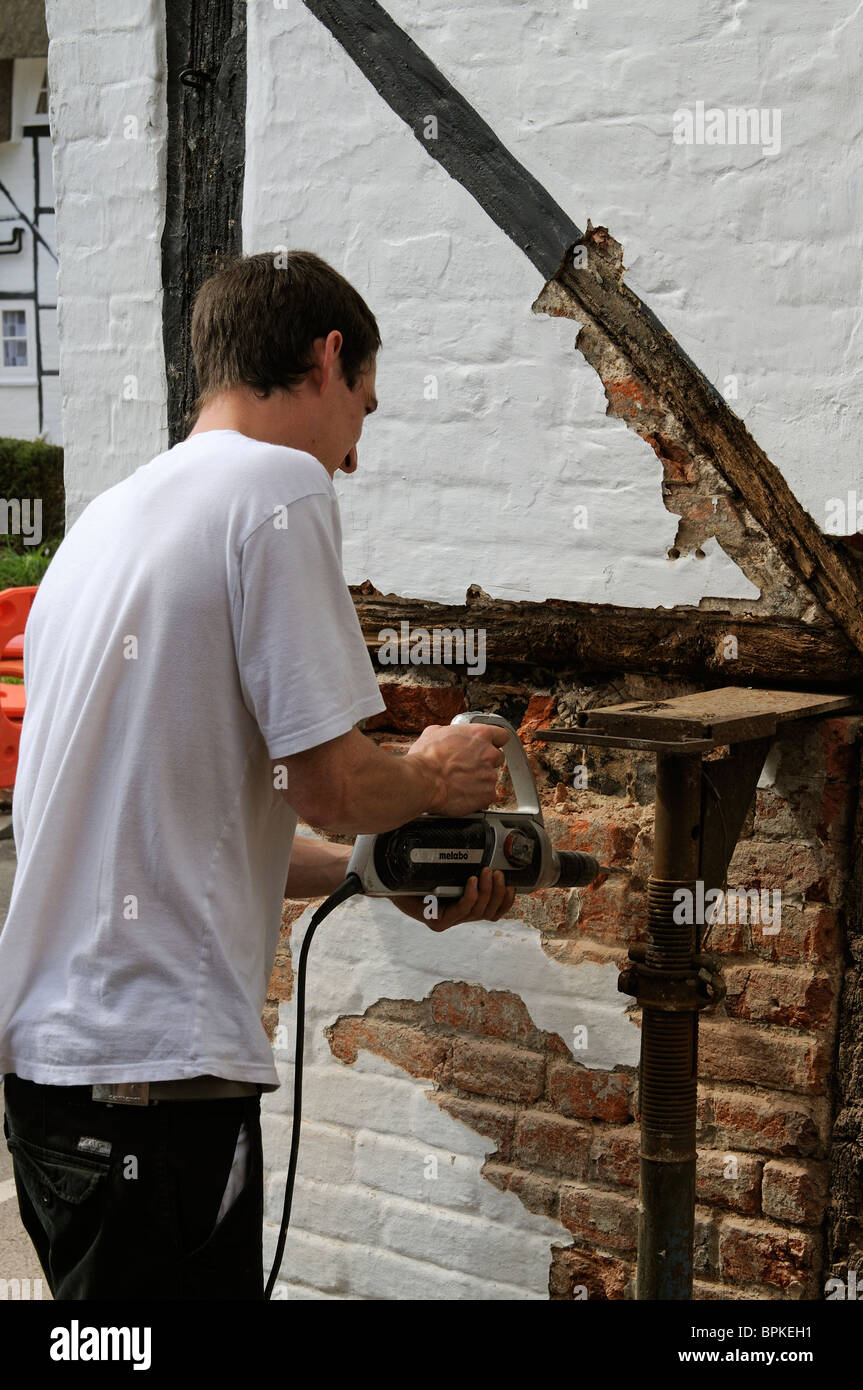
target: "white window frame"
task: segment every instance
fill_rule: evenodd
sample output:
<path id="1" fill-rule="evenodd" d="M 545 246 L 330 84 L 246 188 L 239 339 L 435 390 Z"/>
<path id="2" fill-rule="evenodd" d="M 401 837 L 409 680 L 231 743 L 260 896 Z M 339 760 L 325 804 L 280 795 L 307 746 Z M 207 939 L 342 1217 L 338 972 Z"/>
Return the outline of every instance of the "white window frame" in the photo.
<path id="1" fill-rule="evenodd" d="M 46 58 L 15 59 L 13 66 L 12 107 L 12 140 L 22 140 L 24 126 L 44 126 L 47 134 L 50 128 L 50 113 L 37 113 L 36 108 L 46 72 Z"/>
<path id="2" fill-rule="evenodd" d="M 28 365 L 24 367 L 6 367 L 3 361 L 2 347 L 0 350 L 0 386 L 36 386 L 38 382 L 36 370 L 36 344 L 34 306 L 32 300 L 12 300 L 0 299 L 0 340 L 2 340 L 2 312 L 13 310 L 25 310 L 26 339 L 28 352 Z"/>

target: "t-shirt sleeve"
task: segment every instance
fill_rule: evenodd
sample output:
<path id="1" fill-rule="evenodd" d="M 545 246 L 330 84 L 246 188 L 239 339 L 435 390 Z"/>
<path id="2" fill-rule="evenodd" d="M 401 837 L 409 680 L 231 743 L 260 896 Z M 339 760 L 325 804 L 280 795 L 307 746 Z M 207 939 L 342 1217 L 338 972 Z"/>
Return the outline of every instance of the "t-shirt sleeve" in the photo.
<path id="1" fill-rule="evenodd" d="M 293 501 L 251 533 L 241 548 L 235 614 L 237 662 L 244 703 L 258 724 L 272 759 L 300 752 L 348 732 L 357 721 L 386 709 L 342 569 L 333 498 L 316 492 Z"/>

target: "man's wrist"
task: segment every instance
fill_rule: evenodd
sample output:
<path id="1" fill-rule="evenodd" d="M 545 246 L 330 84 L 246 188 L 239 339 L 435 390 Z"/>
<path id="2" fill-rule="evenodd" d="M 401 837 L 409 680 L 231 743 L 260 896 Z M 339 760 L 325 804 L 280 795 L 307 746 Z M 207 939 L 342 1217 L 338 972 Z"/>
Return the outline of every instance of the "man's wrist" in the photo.
<path id="1" fill-rule="evenodd" d="M 441 814 L 446 802 L 447 792 L 447 784 L 445 779 L 430 759 L 422 752 L 409 755 L 411 763 L 415 765 L 422 774 L 426 796 L 425 800 L 424 813 L 433 814 Z"/>

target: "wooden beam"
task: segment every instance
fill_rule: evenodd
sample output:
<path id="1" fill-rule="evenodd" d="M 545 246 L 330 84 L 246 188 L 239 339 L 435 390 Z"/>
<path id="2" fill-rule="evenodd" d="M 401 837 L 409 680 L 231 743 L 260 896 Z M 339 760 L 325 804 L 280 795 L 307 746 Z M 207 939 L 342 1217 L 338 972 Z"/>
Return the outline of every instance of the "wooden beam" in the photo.
<path id="1" fill-rule="evenodd" d="M 702 611 L 696 608 L 646 609 L 553 600 L 540 603 L 491 599 L 475 588 L 468 591 L 466 605 L 448 605 L 382 594 L 369 581 L 350 588 L 368 648 L 374 656 L 385 639 L 380 635 L 384 629 L 428 629 L 470 628 L 486 632 L 485 662 L 558 673 L 626 671 L 676 677 L 717 685 L 764 682 L 772 686 L 823 686 L 829 689 L 857 690 L 863 682 L 863 658 L 835 626 L 806 624 L 798 620 L 729 612 Z"/>
<path id="2" fill-rule="evenodd" d="M 633 376 L 648 387 L 688 435 L 692 453 L 705 455 L 733 488 L 783 559 L 836 621 L 859 652 L 863 652 L 863 568 L 847 547 L 824 535 L 794 495 L 778 468 L 772 463 L 722 397 L 643 302 L 624 283 L 620 247 L 604 228 L 590 228 L 566 253 L 553 280 L 560 292 L 540 297 L 534 308 L 591 323 L 632 367 Z M 777 651 L 773 672 L 782 672 L 784 658 Z"/>
<path id="3" fill-rule="evenodd" d="M 245 156 L 245 4 L 240 0 L 166 0 L 168 140 L 165 224 L 162 242 L 163 328 L 168 395 L 169 445 L 184 439 L 197 388 L 189 336 L 193 301 L 200 284 L 241 248 L 242 191 Z"/>

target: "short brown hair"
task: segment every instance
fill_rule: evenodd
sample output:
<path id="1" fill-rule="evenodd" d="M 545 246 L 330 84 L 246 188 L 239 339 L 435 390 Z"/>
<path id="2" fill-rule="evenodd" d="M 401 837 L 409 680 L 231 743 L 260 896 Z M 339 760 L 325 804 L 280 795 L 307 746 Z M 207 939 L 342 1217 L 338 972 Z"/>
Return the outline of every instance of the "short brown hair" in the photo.
<path id="1" fill-rule="evenodd" d="M 312 343 L 337 329 L 344 339 L 338 356 L 348 389 L 355 389 L 360 374 L 369 367 L 382 342 L 376 319 L 360 295 L 342 275 L 314 253 L 303 249 L 238 257 L 203 283 L 195 298 L 191 328 L 191 341 L 199 392 L 192 416 L 195 420 L 204 404 L 222 389 L 244 385 L 267 397 L 274 388 L 290 388 L 298 384 L 314 364 Z"/>

